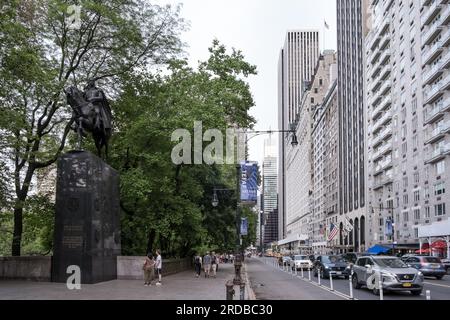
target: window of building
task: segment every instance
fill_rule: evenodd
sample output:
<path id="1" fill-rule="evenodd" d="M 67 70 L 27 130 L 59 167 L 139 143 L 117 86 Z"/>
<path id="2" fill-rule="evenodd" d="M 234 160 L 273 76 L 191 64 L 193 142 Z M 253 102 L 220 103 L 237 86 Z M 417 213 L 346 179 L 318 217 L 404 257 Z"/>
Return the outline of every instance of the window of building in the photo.
<path id="1" fill-rule="evenodd" d="M 414 220 L 420 220 L 420 209 L 414 209 Z"/>
<path id="2" fill-rule="evenodd" d="M 407 194 L 406 194 L 404 195 L 403 196 L 403 204 L 406 205 L 408 204 L 409 198 Z"/>
<path id="3" fill-rule="evenodd" d="M 440 162 L 436 163 L 436 173 L 437 175 L 441 175 L 445 173 L 445 160 L 441 160 Z"/>
<path id="4" fill-rule="evenodd" d="M 445 203 L 441 203 L 443 204 L 439 204 L 435 205 L 435 216 L 442 216 L 446 214 L 446 212 Z"/>
<path id="5" fill-rule="evenodd" d="M 407 152 L 407 143 L 406 140 L 403 144 L 402 142 L 402 153 L 404 156 Z"/>
<path id="6" fill-rule="evenodd" d="M 421 191 L 417 190 L 415 191 L 414 192 L 414 202 L 416 202 L 420 201 L 420 192 Z"/>
<path id="7" fill-rule="evenodd" d="M 430 218 L 430 207 L 425 207 L 425 218 L 428 219 Z"/>
<path id="8" fill-rule="evenodd" d="M 404 222 L 408 222 L 409 220 L 409 212 L 403 212 L 403 220 Z"/>
<path id="9" fill-rule="evenodd" d="M 427 187 L 424 188 L 424 199 L 427 200 L 430 198 L 429 189 L 428 185 Z"/>
<path id="10" fill-rule="evenodd" d="M 436 196 L 441 195 L 445 193 L 445 183 L 441 182 L 441 183 L 435 185 L 435 194 Z"/>
<path id="11" fill-rule="evenodd" d="M 403 179 L 403 187 L 405 190 L 408 186 L 408 177 L 403 177 L 402 181 Z"/>

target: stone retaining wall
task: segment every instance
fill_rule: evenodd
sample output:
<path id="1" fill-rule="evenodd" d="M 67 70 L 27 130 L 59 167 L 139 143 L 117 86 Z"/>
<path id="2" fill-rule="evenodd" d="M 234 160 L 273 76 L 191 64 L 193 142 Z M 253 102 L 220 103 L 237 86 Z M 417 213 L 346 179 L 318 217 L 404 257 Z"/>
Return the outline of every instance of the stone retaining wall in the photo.
<path id="1" fill-rule="evenodd" d="M 51 256 L 22 256 L 20 257 L 0 257 L 0 280 L 27 280 L 51 282 Z M 140 256 L 119 256 L 117 259 L 117 278 L 124 280 L 139 280 L 143 279 L 143 272 L 142 267 L 146 257 Z M 170 275 L 192 269 L 191 259 L 163 259 L 163 276 Z"/>
<path id="2" fill-rule="evenodd" d="M 143 279 L 143 272 L 142 268 L 145 260 L 145 256 L 119 256 L 117 262 L 117 275 L 118 279 L 129 280 L 139 280 Z M 177 273 L 192 269 L 191 259 L 163 259 L 162 264 L 162 272 L 163 276 Z"/>
<path id="3" fill-rule="evenodd" d="M 48 282 L 51 281 L 51 256 L 23 256 L 19 257 L 0 257 L 0 279 L 13 280 L 11 279 L 24 280 L 44 281 Z"/>

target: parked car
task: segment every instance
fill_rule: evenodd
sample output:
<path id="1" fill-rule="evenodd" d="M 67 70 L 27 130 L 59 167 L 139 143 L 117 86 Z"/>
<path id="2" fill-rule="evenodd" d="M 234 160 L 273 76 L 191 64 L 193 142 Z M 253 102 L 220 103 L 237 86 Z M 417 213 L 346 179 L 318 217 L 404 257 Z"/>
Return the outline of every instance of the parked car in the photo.
<path id="1" fill-rule="evenodd" d="M 310 270 L 313 268 L 313 264 L 309 257 L 305 255 L 294 255 L 292 258 L 291 262 L 291 266 L 292 270 L 298 269 L 297 270 L 303 269 L 306 270 Z"/>
<path id="2" fill-rule="evenodd" d="M 379 287 L 373 285 L 376 279 L 374 276 L 376 272 L 382 276 L 382 286 L 384 291 L 409 291 L 414 295 L 421 295 L 423 288 L 423 282 L 424 276 L 420 271 L 407 265 L 400 259 L 396 257 L 384 256 L 367 256 L 363 257 L 359 257 L 353 268 L 352 284 L 355 289 L 360 289 L 363 285 L 373 290 L 373 294 L 379 295 Z"/>
<path id="3" fill-rule="evenodd" d="M 349 253 L 342 254 L 342 256 L 345 261 L 350 264 L 354 264 L 357 260 L 359 257 L 364 256 L 370 256 L 371 254 L 366 252 L 362 253 L 363 252 L 347 252 Z"/>
<path id="4" fill-rule="evenodd" d="M 423 273 L 424 276 L 431 276 L 435 277 L 439 280 L 442 279 L 447 272 L 446 268 L 439 258 L 435 257 L 427 256 L 411 256 L 404 261 L 407 265 L 416 269 Z"/>
<path id="5" fill-rule="evenodd" d="M 417 257 L 422 256 L 424 257 L 429 255 L 426 254 L 406 254 L 402 256 L 401 259 L 404 262 L 408 259 L 412 257 Z"/>
<path id="6" fill-rule="evenodd" d="M 341 256 L 337 255 L 321 255 L 323 256 L 318 256 L 314 265 L 314 276 L 316 276 L 320 273 L 321 278 L 329 278 L 331 273 L 335 277 L 344 277 L 348 279 L 350 272 L 350 267 Z"/>
<path id="7" fill-rule="evenodd" d="M 441 259 L 441 261 L 444 265 L 446 269 L 448 275 L 450 272 L 450 259 Z"/>

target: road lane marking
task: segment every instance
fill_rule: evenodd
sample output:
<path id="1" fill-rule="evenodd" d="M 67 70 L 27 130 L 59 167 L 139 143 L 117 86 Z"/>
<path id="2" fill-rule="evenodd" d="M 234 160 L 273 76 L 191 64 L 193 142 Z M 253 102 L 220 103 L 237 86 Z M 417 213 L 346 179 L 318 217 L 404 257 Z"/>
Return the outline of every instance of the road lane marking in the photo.
<path id="1" fill-rule="evenodd" d="M 324 290 L 342 298 L 343 298 L 348 300 L 360 300 L 354 297 L 355 298 L 351 299 L 351 297 L 350 296 L 343 293 L 335 290 L 333 291 L 331 291 L 331 289 L 323 285 L 319 285 L 319 284 L 313 281 L 309 281 L 309 279 L 303 278 L 300 277 L 302 276 L 297 276 L 296 278 L 302 281 L 313 285 Z M 283 272 L 289 274 L 289 272 L 284 269 L 275 268 L 275 269 Z"/>
<path id="2" fill-rule="evenodd" d="M 437 284 L 428 282 L 424 282 L 425 284 L 434 285 L 432 286 L 437 286 L 441 287 L 450 288 L 450 287 L 449 285 Z"/>

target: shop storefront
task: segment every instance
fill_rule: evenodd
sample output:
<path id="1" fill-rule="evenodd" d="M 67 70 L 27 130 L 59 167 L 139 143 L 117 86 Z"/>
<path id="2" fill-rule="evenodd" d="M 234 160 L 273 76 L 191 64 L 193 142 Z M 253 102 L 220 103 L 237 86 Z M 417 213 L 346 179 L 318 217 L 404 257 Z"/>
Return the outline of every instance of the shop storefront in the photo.
<path id="1" fill-rule="evenodd" d="M 428 254 L 443 258 L 450 258 L 450 219 L 448 219 L 444 221 L 435 222 L 430 225 L 418 227 L 419 242 L 419 248 L 415 253 Z"/>

